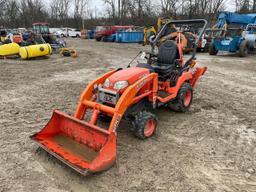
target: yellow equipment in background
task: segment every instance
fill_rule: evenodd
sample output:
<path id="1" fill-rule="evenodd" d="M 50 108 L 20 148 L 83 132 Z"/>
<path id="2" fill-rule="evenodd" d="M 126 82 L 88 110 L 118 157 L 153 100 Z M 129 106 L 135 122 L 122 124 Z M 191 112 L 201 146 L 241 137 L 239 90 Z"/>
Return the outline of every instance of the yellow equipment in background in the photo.
<path id="1" fill-rule="evenodd" d="M 158 34 L 163 26 L 164 25 L 168 22 L 172 20 L 173 19 L 169 18 L 158 17 L 157 26 L 157 32 Z"/>
<path id="2" fill-rule="evenodd" d="M 20 46 L 16 43 L 10 43 L 8 44 L 0 45 L 0 56 L 7 56 L 14 55 L 19 53 Z"/>
<path id="3" fill-rule="evenodd" d="M 143 31 L 144 33 L 143 45 L 145 46 L 145 45 L 149 44 L 150 38 L 152 36 L 156 36 L 157 33 L 154 26 L 152 26 L 148 28 L 146 26 Z"/>
<path id="4" fill-rule="evenodd" d="M 154 26 L 148 27 L 144 27 L 144 36 L 143 45 L 145 45 L 149 44 L 150 39 L 152 36 L 156 36 L 160 31 L 163 26 L 164 25 L 171 20 L 173 19 L 169 18 L 166 18 L 158 17 L 157 24 L 157 30 Z"/>
<path id="5" fill-rule="evenodd" d="M 20 48 L 19 53 L 20 57 L 23 59 L 27 59 L 37 57 L 44 56 L 52 54 L 52 49 L 50 45 L 51 44 L 36 44 L 38 45 L 33 45 L 22 47 Z"/>
<path id="6" fill-rule="evenodd" d="M 60 50 L 60 54 L 63 56 L 68 57 L 72 56 L 70 57 L 77 57 L 78 56 L 78 52 L 73 48 L 61 48 Z"/>
<path id="7" fill-rule="evenodd" d="M 184 53 L 188 53 L 191 51 L 193 51 L 193 43 L 196 40 L 197 36 L 191 32 L 179 32 L 179 28 L 173 24 L 167 27 L 167 29 L 168 29 L 162 37 L 161 36 L 158 43 L 157 41 L 157 46 L 159 46 L 164 42 L 169 39 L 174 40 L 181 43 Z M 173 19 L 169 18 L 165 18 L 159 17 L 157 23 L 157 29 L 153 26 L 147 28 L 146 26 L 144 29 L 144 36 L 143 45 L 151 44 L 150 43 L 151 39 L 153 39 L 161 30 L 163 26 L 167 23 Z"/>

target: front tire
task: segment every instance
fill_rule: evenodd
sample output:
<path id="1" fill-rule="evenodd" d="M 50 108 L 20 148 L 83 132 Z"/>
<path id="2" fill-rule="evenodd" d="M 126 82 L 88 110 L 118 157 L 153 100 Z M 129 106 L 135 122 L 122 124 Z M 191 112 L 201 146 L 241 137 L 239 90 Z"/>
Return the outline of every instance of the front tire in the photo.
<path id="1" fill-rule="evenodd" d="M 240 44 L 239 49 L 239 53 L 238 53 L 240 57 L 247 57 L 248 56 L 249 48 L 249 44 L 247 40 L 245 40 Z"/>
<path id="2" fill-rule="evenodd" d="M 180 88 L 176 97 L 173 101 L 169 102 L 169 105 L 170 109 L 171 109 L 178 112 L 183 112 L 183 113 L 188 111 L 193 99 L 193 89 L 190 83 L 185 82 Z"/>
<path id="3" fill-rule="evenodd" d="M 134 116 L 133 126 L 133 130 L 132 130 L 134 135 L 140 139 L 146 139 L 150 137 L 155 133 L 157 125 L 157 119 L 155 115 L 149 112 L 143 111 L 141 112 L 140 112 Z"/>

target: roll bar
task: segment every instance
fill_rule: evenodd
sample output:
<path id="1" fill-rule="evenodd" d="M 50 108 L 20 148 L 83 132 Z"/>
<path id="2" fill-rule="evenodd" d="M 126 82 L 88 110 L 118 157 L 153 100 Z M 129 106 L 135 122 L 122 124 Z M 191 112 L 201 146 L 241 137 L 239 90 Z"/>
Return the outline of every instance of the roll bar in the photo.
<path id="1" fill-rule="evenodd" d="M 186 70 L 192 60 L 195 59 L 196 51 L 198 44 L 204 33 L 206 29 L 208 22 L 204 19 L 192 19 L 190 20 L 174 20 L 170 21 L 165 24 L 157 35 L 152 44 L 152 47 L 151 52 L 153 53 L 157 43 L 160 39 L 165 31 L 165 29 L 169 26 L 167 25 L 174 24 L 203 24 L 203 26 L 198 36 L 198 37 L 193 45 L 193 51 L 192 56 L 188 59 L 183 67 L 184 70 Z"/>

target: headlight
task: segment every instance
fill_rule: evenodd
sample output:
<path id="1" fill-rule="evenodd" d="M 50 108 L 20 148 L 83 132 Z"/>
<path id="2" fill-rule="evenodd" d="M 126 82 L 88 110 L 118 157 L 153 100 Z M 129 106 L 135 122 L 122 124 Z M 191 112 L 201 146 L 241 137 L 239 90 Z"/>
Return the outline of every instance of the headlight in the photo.
<path id="1" fill-rule="evenodd" d="M 128 86 L 130 84 L 126 81 L 119 81 L 114 84 L 114 89 L 120 90 Z"/>
<path id="2" fill-rule="evenodd" d="M 106 87 L 109 87 L 110 85 L 110 83 L 109 79 L 106 79 L 104 83 L 105 88 Z"/>

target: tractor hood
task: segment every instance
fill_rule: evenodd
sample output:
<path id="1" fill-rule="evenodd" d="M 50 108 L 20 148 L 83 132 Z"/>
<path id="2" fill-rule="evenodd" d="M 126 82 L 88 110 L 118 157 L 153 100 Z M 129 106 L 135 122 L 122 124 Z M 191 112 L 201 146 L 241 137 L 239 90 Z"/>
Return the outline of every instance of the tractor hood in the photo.
<path id="1" fill-rule="evenodd" d="M 105 88 L 114 89 L 115 89 L 114 87 L 117 82 L 123 81 L 127 81 L 128 83 L 128 85 L 132 85 L 132 84 L 140 79 L 146 75 L 150 73 L 149 69 L 136 67 L 131 67 L 133 68 L 128 68 L 121 70 L 120 70 L 113 74 L 109 77 L 108 78 L 109 82 L 109 86 L 106 86 L 104 85 Z"/>

